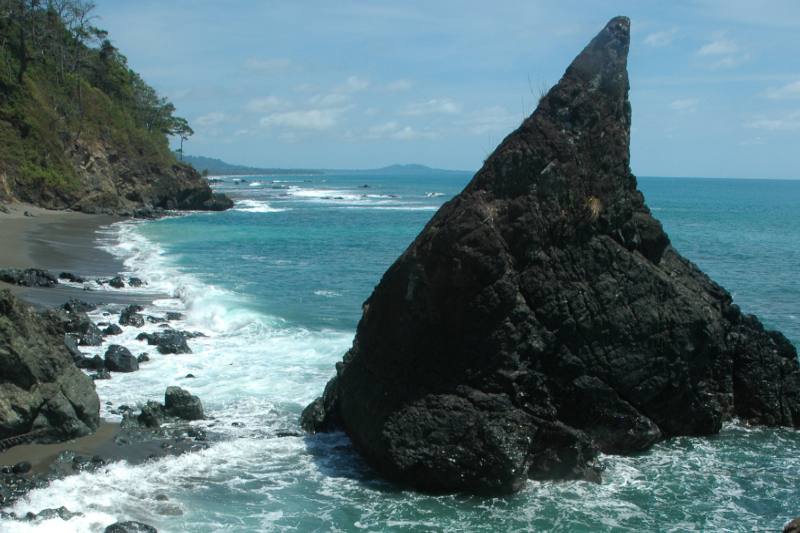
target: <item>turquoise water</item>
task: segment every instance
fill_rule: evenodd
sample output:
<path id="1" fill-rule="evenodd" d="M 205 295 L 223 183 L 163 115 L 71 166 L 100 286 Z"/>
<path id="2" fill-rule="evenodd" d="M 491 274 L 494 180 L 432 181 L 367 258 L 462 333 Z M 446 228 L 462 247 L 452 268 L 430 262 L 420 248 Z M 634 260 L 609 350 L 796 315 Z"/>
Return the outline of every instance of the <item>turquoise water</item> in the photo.
<path id="1" fill-rule="evenodd" d="M 115 405 L 161 399 L 166 385 L 179 384 L 201 397 L 210 420 L 200 423 L 225 439 L 206 451 L 135 467 L 114 463 L 106 472 L 69 477 L 33 494 L 16 508 L 18 514 L 62 505 L 85 514 L 64 523 L 56 519 L 35 524 L 1 523 L 8 531 L 99 531 L 117 519 L 135 519 L 154 525 L 161 532 L 338 531 L 520 531 L 572 532 L 673 531 L 748 531 L 779 528 L 800 513 L 800 496 L 796 489 L 800 460 L 800 438 L 796 431 L 754 429 L 731 423 L 715 438 L 671 439 L 636 457 L 605 456 L 604 484 L 530 482 L 520 494 L 498 498 L 423 495 L 386 482 L 364 464 L 343 434 L 280 438 L 279 433 L 297 428 L 298 413 L 320 392 L 352 340 L 363 302 L 388 268 L 444 201 L 461 190 L 471 175 L 429 176 L 318 176 L 274 182 L 268 177 L 247 177 L 247 184 L 228 178 L 217 188 L 236 195 L 236 209 L 224 213 L 198 214 L 152 222 L 119 224 L 102 234 L 100 244 L 125 260 L 126 268 L 170 296 L 156 301 L 149 312 L 182 311 L 187 316 L 180 328 L 203 331 L 209 336 L 190 341 L 194 354 L 163 356 L 156 354 L 139 372 L 96 383 L 102 399 Z M 800 339 L 800 247 L 800 182 L 642 178 L 639 183 L 654 214 L 663 224 L 675 247 L 731 292 L 736 303 L 798 343 Z M 134 338 L 139 331 L 127 331 L 113 342 L 142 347 Z M 119 419 L 104 405 L 106 418 Z M 181 380 L 190 371 L 197 379 Z"/>

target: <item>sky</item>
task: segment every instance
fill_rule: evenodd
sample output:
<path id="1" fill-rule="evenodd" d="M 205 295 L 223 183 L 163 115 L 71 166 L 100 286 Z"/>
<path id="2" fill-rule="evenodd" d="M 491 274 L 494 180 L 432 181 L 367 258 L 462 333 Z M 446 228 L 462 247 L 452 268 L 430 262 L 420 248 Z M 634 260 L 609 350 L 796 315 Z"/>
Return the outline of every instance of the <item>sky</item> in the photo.
<path id="1" fill-rule="evenodd" d="M 533 111 L 541 88 L 554 85 L 571 62 L 613 16 L 630 16 L 632 37 L 628 64 L 633 121 L 631 137 L 631 168 L 639 176 L 800 179 L 800 3 L 796 0 L 651 0 L 399 1 L 304 0 L 300 1 L 212 0 L 97 0 L 95 25 L 106 30 L 131 67 L 162 95 L 167 97 L 196 132 L 184 145 L 185 152 L 255 167 L 368 169 L 397 164 L 419 164 L 451 170 L 478 170 L 486 156 Z"/>

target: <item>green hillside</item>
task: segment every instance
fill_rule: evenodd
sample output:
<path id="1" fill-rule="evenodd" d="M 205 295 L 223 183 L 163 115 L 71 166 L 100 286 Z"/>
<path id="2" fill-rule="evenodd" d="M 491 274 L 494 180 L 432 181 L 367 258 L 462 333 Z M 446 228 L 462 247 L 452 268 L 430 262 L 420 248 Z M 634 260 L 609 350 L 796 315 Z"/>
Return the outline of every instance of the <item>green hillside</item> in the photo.
<path id="1" fill-rule="evenodd" d="M 174 107 L 128 67 L 126 58 L 111 43 L 106 32 L 93 26 L 92 3 L 80 0 L 0 0 L 0 38 L 2 58 L 0 62 L 0 201 L 20 200 L 57 208 L 69 207 L 86 210 L 117 210 L 133 207 L 196 208 L 211 197 L 199 175 L 191 167 L 178 163 L 170 149 L 168 135 L 191 135 L 187 121 L 173 115 Z M 188 187 L 191 201 L 187 203 L 174 195 Z"/>

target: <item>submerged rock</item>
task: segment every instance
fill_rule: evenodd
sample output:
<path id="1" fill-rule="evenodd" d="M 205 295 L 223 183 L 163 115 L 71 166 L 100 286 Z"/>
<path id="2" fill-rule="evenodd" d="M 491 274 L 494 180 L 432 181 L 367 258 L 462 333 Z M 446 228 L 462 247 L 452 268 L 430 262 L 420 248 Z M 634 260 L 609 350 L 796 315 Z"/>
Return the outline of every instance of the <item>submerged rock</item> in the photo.
<path id="1" fill-rule="evenodd" d="M 23 435 L 29 435 L 31 440 L 51 442 L 88 435 L 99 426 L 99 399 L 88 376 L 76 368 L 71 356 L 64 344 L 64 332 L 55 327 L 52 321 L 28 308 L 8 291 L 0 291 L 0 374 L 3 378 L 0 384 L 0 441 Z"/>
<path id="2" fill-rule="evenodd" d="M 659 222 L 652 217 L 629 166 L 630 107 L 626 66 L 630 37 L 627 17 L 613 19 L 569 66 L 563 78 L 542 98 L 536 111 L 496 149 L 463 192 L 445 204 L 384 276 L 366 303 L 353 345 L 323 393 L 304 413 L 303 426 L 313 432 L 341 426 L 367 461 L 392 480 L 430 491 L 507 492 L 519 489 L 527 479 L 599 479 L 599 470 L 593 462 L 598 452 L 619 453 L 642 451 L 670 435 L 712 435 L 734 416 L 759 424 L 795 427 L 800 423 L 800 369 L 795 348 L 780 332 L 766 331 L 754 316 L 742 314 L 726 291 L 673 249 Z"/>

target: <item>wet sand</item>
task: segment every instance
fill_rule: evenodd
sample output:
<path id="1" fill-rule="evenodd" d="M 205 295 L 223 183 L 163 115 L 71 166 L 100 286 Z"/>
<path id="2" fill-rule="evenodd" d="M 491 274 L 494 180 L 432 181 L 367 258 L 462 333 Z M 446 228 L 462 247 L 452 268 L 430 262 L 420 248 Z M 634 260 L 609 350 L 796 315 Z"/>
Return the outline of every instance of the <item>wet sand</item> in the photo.
<path id="1" fill-rule="evenodd" d="M 74 212 L 45 210 L 28 204 L 17 203 L 6 206 L 11 213 L 0 212 L 0 268 L 44 268 L 56 275 L 62 272 L 70 272 L 79 276 L 100 277 L 113 277 L 124 270 L 124 265 L 109 253 L 97 247 L 98 230 L 124 219 L 106 215 L 90 215 Z M 178 446 L 170 450 L 162 449 L 163 440 L 119 445 L 114 439 L 126 433 L 118 424 L 103 421 L 98 429 L 91 436 L 56 444 L 27 444 L 12 447 L 4 451 L 0 448 L 0 465 L 13 465 L 23 461 L 31 462 L 33 475 L 43 474 L 64 452 L 71 452 L 89 459 L 99 454 L 107 460 L 125 460 L 132 463 L 139 463 L 151 456 L 177 452 L 187 446 Z M 94 303 L 114 304 L 149 303 L 161 295 L 157 293 L 116 294 L 112 291 L 86 291 L 62 284 L 52 288 L 31 288 L 12 285 L 0 282 L 0 290 L 8 289 L 27 304 L 39 309 L 51 308 L 75 298 Z M 24 216 L 25 211 L 35 216 Z"/>
<path id="2" fill-rule="evenodd" d="M 98 230 L 124 219 L 107 215 L 89 215 L 75 212 L 47 210 L 23 203 L 15 203 L 7 206 L 11 212 L 7 214 L 0 212 L 0 269 L 11 268 L 44 268 L 56 275 L 67 272 L 86 277 L 113 277 L 124 270 L 124 264 L 109 253 L 97 247 Z M 92 303 L 146 304 L 161 296 L 157 293 L 117 294 L 107 291 L 99 292 L 83 291 L 78 288 L 62 285 L 51 288 L 30 288 L 12 285 L 0 282 L 0 289 L 7 289 L 30 305 L 38 309 L 50 308 L 64 303 L 73 297 Z M 25 212 L 32 213 L 34 217 L 24 216 Z"/>

